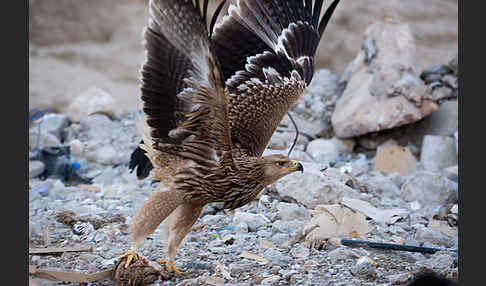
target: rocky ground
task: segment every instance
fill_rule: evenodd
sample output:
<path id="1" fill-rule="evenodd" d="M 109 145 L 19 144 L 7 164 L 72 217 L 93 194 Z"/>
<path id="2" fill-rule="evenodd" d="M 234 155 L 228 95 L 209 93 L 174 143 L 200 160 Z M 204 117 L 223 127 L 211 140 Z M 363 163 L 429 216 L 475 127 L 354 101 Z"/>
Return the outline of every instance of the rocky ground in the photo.
<path id="1" fill-rule="evenodd" d="M 434 65 L 422 58 L 416 27 L 400 23 L 380 20 L 362 30 L 353 59 L 349 58 L 342 75 L 328 69 L 317 69 L 311 84 L 291 112 L 299 128 L 300 136 L 291 156 L 304 164 L 304 173 L 291 174 L 263 190 L 255 201 L 232 212 L 222 210 L 219 204 L 209 204 L 181 245 L 175 264 L 184 272 L 164 281 L 155 281 L 152 285 L 405 285 L 418 273 L 430 270 L 456 281 L 458 274 L 458 220 L 458 154 L 457 57 L 453 54 Z M 104 48 L 95 44 L 84 50 L 82 46 L 63 43 L 56 47 L 41 48 L 31 47 L 31 79 L 34 83 L 31 89 L 31 98 L 41 99 L 51 86 L 39 76 L 46 67 L 59 67 L 61 61 L 67 76 L 77 77 L 89 73 L 96 82 L 88 89 L 75 80 L 70 92 L 73 98 L 65 101 L 67 84 L 55 83 L 53 96 L 58 93 L 64 101 L 61 113 L 54 107 L 47 114 L 32 112 L 29 128 L 29 263 L 38 269 L 91 273 L 114 268 L 116 258 L 130 246 L 128 227 L 139 207 L 149 196 L 158 183 L 149 179 L 139 180 L 127 169 L 130 155 L 141 139 L 137 129 L 140 112 L 135 107 L 120 108 L 119 95 L 110 85 L 123 89 L 128 86 L 136 92 L 135 84 L 129 79 L 124 87 L 115 81 L 119 69 L 109 64 L 117 49 L 115 44 L 105 62 L 96 61 Z M 341 238 L 347 238 L 444 249 L 433 254 L 341 245 Z M 294 139 L 295 131 L 290 119 L 285 116 L 263 154 L 287 153 Z M 165 257 L 164 242 L 160 226 L 145 242 L 139 253 L 152 260 Z M 91 251 L 65 251 L 34 255 L 34 250 L 56 247 L 67 247 L 82 246 Z M 144 14 L 139 2 L 117 7 Z M 87 285 L 113 285 L 112 279 L 104 279 Z M 104 70 L 97 74 L 90 73 L 85 63 Z M 32 278 L 39 285 L 53 285 L 48 279 Z M 122 70 L 131 71 L 131 57 Z M 30 39 L 41 46 L 44 37 Z M 65 151 L 69 146 L 69 156 L 55 157 Z M 104 31 L 98 31 L 97 37 L 104 38 Z M 77 56 L 92 51 L 91 57 Z M 453 1 L 444 1 L 445 5 L 458 4 Z M 49 25 L 37 19 L 36 25 Z M 58 165 L 52 164 L 52 158 L 58 158 Z M 63 285 L 78 285 L 74 283 L 58 282 Z M 33 104 L 31 108 L 48 106 Z M 122 54 L 132 54 L 121 48 Z"/>
<path id="2" fill-rule="evenodd" d="M 337 238 L 358 238 L 370 241 L 453 249 L 458 248 L 458 199 L 456 139 L 457 111 L 450 107 L 456 100 L 441 101 L 439 110 L 419 122 L 382 132 L 344 139 L 337 138 L 326 112 L 312 112 L 313 107 L 332 110 L 339 93 L 338 78 L 327 70 L 319 70 L 309 90 L 292 110 L 302 134 L 291 156 L 302 162 L 306 172 L 287 176 L 264 190 L 256 201 L 233 212 L 222 211 L 217 204 L 208 205 L 180 248 L 175 264 L 185 272 L 167 281 L 163 285 L 398 285 L 406 283 L 415 273 L 428 269 L 457 280 L 457 253 L 449 251 L 427 254 L 342 246 Z M 40 269 L 92 272 L 113 268 L 116 257 L 129 247 L 128 225 L 139 207 L 150 194 L 156 184 L 149 179 L 139 180 L 127 169 L 130 154 L 140 140 L 137 131 L 139 111 L 125 111 L 116 117 L 106 110 L 80 118 L 77 123 L 74 114 L 47 114 L 33 122 L 30 131 L 31 157 L 47 146 L 70 146 L 70 160 L 81 164 L 76 174 L 92 180 L 92 184 L 76 182 L 64 183 L 54 175 L 42 181 L 39 177 L 47 167 L 38 160 L 31 160 L 29 166 L 29 227 L 30 247 L 64 247 L 80 245 L 91 247 L 92 252 L 67 252 L 56 255 L 29 255 L 29 263 Z M 294 130 L 288 119 L 284 119 L 270 142 L 265 154 L 287 152 L 294 135 Z M 160 228 L 145 241 L 140 253 L 150 259 L 164 258 L 164 243 Z M 434 117 L 443 112 L 456 116 L 455 120 L 435 122 Z M 338 220 L 338 230 L 326 216 L 328 212 L 343 218 Z M 414 145 L 413 138 L 422 136 L 422 145 Z M 34 278 L 39 285 L 50 285 L 47 280 Z M 107 279 L 95 285 L 112 285 L 112 281 Z"/>

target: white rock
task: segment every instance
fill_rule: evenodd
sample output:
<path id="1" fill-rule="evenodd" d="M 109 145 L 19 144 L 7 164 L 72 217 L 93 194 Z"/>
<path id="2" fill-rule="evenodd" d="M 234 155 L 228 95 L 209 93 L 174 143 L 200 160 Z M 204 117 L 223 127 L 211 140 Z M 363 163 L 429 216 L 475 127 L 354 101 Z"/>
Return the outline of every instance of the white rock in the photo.
<path id="1" fill-rule="evenodd" d="M 241 222 L 243 222 L 247 224 L 250 231 L 256 231 L 258 228 L 271 223 L 271 221 L 263 215 L 261 214 L 255 214 L 244 212 L 240 212 L 236 211 L 234 215 L 233 220 L 233 225 L 237 225 Z"/>
<path id="2" fill-rule="evenodd" d="M 85 134 L 87 138 L 87 141 L 104 141 L 109 140 L 113 133 L 114 134 L 114 130 L 119 130 L 119 126 L 108 117 L 102 114 L 95 114 L 88 116 L 81 119 L 80 123 L 83 134 Z"/>
<path id="3" fill-rule="evenodd" d="M 107 165 L 117 165 L 123 163 L 126 159 L 127 158 L 123 158 L 119 152 L 117 152 L 113 146 L 109 145 L 105 145 L 97 148 L 93 148 L 93 149 L 88 151 L 86 155 L 86 157 L 88 160 L 96 162 L 100 164 Z"/>
<path id="4" fill-rule="evenodd" d="M 83 92 L 73 99 L 68 108 L 67 113 L 68 118 L 73 122 L 79 122 L 83 118 L 91 114 L 96 113 L 104 113 L 110 115 L 114 115 L 115 100 L 112 95 L 103 90 L 99 88 L 90 88 Z"/>
<path id="5" fill-rule="evenodd" d="M 55 136 L 59 139 L 61 139 L 61 134 L 64 129 L 69 125 L 69 121 L 66 115 L 62 114 L 49 113 L 45 115 L 34 123 L 36 124 L 28 131 L 38 135 L 38 126 L 40 123 L 40 129 L 41 134 L 50 133 Z"/>
<path id="6" fill-rule="evenodd" d="M 29 161 L 29 178 L 34 178 L 40 175 L 45 170 L 45 166 L 43 162 L 35 160 L 31 160 L 33 161 Z"/>
<path id="7" fill-rule="evenodd" d="M 278 193 L 281 198 L 290 198 L 295 200 L 300 203 L 304 204 L 308 208 L 314 208 L 316 205 L 338 203 L 342 197 L 359 198 L 359 192 L 345 184 L 349 179 L 349 175 L 343 174 L 338 168 L 329 168 L 322 172 L 323 165 L 314 163 L 304 163 L 304 173 L 295 173 L 284 177 L 277 181 L 274 185 Z"/>
<path id="8" fill-rule="evenodd" d="M 268 144 L 267 148 L 271 149 L 282 150 L 286 150 L 291 147 L 294 141 L 295 137 L 295 133 L 293 132 L 275 132 L 272 136 Z M 304 136 L 300 135 L 297 140 L 294 150 L 296 149 L 303 148 L 308 142 L 309 141 L 306 136 Z"/>
<path id="9" fill-rule="evenodd" d="M 209 214 L 202 217 L 202 223 L 208 225 L 216 225 L 221 223 L 224 221 L 225 215 L 211 215 Z"/>
<path id="10" fill-rule="evenodd" d="M 83 155 L 84 147 L 84 143 L 77 139 L 73 139 L 69 144 L 70 148 L 70 152 L 73 157 L 80 157 Z"/>
<path id="11" fill-rule="evenodd" d="M 281 219 L 284 220 L 292 220 L 296 219 L 304 221 L 306 221 L 310 219 L 310 212 L 304 207 L 299 206 L 296 204 L 290 203 L 280 202 L 277 206 L 278 213 Z"/>
<path id="12" fill-rule="evenodd" d="M 412 34 L 408 25 L 386 20 L 374 23 L 367 28 L 362 49 L 353 62 L 346 88 L 336 103 L 335 110 L 332 116 L 332 124 L 338 137 L 346 138 L 391 128 L 417 121 L 438 109 L 438 105 L 425 97 L 426 93 L 426 87 L 419 78 L 415 69 L 415 44 Z"/>
<path id="13" fill-rule="evenodd" d="M 420 146 L 422 143 L 423 138 L 427 135 L 448 136 L 453 136 L 455 131 L 457 131 L 458 127 L 458 102 L 455 100 L 448 101 L 441 102 L 439 109 L 428 116 L 419 122 L 413 125 L 413 127 L 407 132 L 412 141 L 415 145 Z"/>
<path id="14" fill-rule="evenodd" d="M 40 149 L 46 147 L 60 147 L 61 143 L 59 139 L 54 135 L 50 133 L 43 133 L 41 130 L 41 134 L 39 137 L 37 133 L 29 133 L 29 150 L 34 150 L 35 148 Z"/>
<path id="15" fill-rule="evenodd" d="M 305 221 L 295 220 L 288 221 L 280 220 L 276 220 L 272 225 L 272 232 L 275 233 L 284 233 L 293 234 L 303 229 L 306 222 Z"/>
<path id="16" fill-rule="evenodd" d="M 376 264 L 371 258 L 367 257 L 360 257 L 357 262 L 355 266 L 350 269 L 350 271 L 353 275 L 366 278 L 369 279 L 375 279 L 377 276 L 377 274 L 375 266 Z"/>
<path id="17" fill-rule="evenodd" d="M 319 162 L 322 164 L 327 164 L 333 160 L 337 159 L 341 154 L 346 153 L 351 153 L 355 145 L 354 140 L 348 139 L 345 140 L 334 137 L 331 139 L 317 139 L 312 141 L 307 145 L 306 152 L 313 157 L 314 160 Z"/>
<path id="18" fill-rule="evenodd" d="M 444 136 L 438 136 L 426 135 L 423 140 L 421 155 L 421 162 L 426 170 L 431 171 L 439 171 L 447 167 L 457 165 L 457 158 L 455 145 L 455 141 L 453 138 Z"/>
<path id="19" fill-rule="evenodd" d="M 303 245 L 299 245 L 294 247 L 290 250 L 290 254 L 294 257 L 299 258 L 304 258 L 309 256 L 310 252 L 309 248 Z"/>
<path id="20" fill-rule="evenodd" d="M 407 180 L 402 186 L 400 195 L 402 199 L 408 202 L 418 201 L 423 207 L 429 210 L 439 207 L 445 204 L 450 200 L 456 200 L 458 195 L 458 186 L 456 182 L 450 180 L 438 174 L 425 171 L 423 172 L 418 172 L 411 174 Z"/>
<path id="21" fill-rule="evenodd" d="M 275 283 L 276 283 L 282 278 L 278 275 L 273 275 L 269 277 L 262 280 L 260 284 L 263 285 L 275 285 Z"/>
<path id="22" fill-rule="evenodd" d="M 452 181 L 458 182 L 458 165 L 456 165 L 454 166 L 448 167 L 443 170 L 444 175 L 449 179 L 454 180 Z"/>

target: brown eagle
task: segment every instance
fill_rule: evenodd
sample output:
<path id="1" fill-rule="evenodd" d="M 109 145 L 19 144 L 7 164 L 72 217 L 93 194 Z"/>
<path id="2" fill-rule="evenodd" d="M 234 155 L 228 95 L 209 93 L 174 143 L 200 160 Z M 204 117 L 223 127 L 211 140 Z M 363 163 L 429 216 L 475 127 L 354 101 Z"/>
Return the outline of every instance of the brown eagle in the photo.
<path id="1" fill-rule="evenodd" d="M 231 209 L 241 207 L 254 199 L 264 187 L 295 171 L 303 171 L 303 165 L 282 155 L 261 156 L 276 127 L 291 106 L 295 104 L 312 78 L 314 70 L 314 55 L 323 32 L 339 0 L 334 0 L 321 18 L 322 0 L 277 0 L 238 0 L 230 4 L 227 15 L 215 26 L 215 21 L 224 3 L 220 4 L 213 15 L 208 29 L 206 19 L 208 0 L 203 1 L 202 7 L 198 0 L 151 0 L 149 4 L 150 20 L 144 33 L 146 58 L 141 71 L 141 93 L 144 115 L 141 121 L 142 144 L 131 156 L 130 169 L 137 168 L 138 178 L 145 178 L 151 170 L 153 178 L 161 181 L 160 186 L 141 207 L 131 224 L 131 248 L 120 257 L 127 257 L 126 268 L 137 256 L 137 250 L 148 236 L 165 220 L 164 231 L 167 237 L 167 270 L 178 272 L 174 261 L 179 245 L 199 216 L 204 206 L 212 202 L 224 202 L 224 208 Z"/>

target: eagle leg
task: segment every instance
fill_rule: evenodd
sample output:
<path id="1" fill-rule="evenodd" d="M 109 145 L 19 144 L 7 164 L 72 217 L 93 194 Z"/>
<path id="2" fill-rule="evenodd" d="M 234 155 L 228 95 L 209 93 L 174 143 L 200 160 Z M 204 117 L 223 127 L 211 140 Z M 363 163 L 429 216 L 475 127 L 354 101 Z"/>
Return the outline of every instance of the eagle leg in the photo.
<path id="1" fill-rule="evenodd" d="M 137 250 L 143 243 L 148 236 L 153 233 L 160 223 L 166 219 L 176 208 L 184 202 L 184 194 L 181 190 L 170 190 L 155 191 L 141 207 L 132 221 L 131 226 L 131 247 L 121 256 L 119 258 L 127 257 L 127 261 L 124 268 L 127 268 L 132 260 L 137 260 L 138 258 Z"/>
<path id="2" fill-rule="evenodd" d="M 159 262 L 165 263 L 167 270 L 171 272 L 181 273 L 174 265 L 175 258 L 180 244 L 200 215 L 205 204 L 193 201 L 187 201 L 177 207 L 166 220 L 164 224 L 164 232 L 166 236 L 167 246 L 167 252 L 168 260 L 156 260 Z"/>

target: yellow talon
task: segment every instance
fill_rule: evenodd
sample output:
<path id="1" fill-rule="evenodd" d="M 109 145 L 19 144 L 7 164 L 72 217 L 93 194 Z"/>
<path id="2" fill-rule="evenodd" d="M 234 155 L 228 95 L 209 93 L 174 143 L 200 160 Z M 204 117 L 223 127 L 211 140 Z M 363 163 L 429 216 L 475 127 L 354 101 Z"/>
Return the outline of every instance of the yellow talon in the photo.
<path id="1" fill-rule="evenodd" d="M 173 263 L 167 260 L 159 259 L 156 260 L 156 261 L 161 264 L 165 264 L 166 268 L 168 272 L 174 272 L 178 274 L 182 273 Z"/>
<path id="2" fill-rule="evenodd" d="M 125 264 L 125 268 L 129 268 L 128 267 L 133 259 L 138 260 L 139 258 L 138 254 L 134 250 L 130 249 L 128 249 L 125 253 L 118 257 L 118 259 L 123 259 L 121 258 L 127 257 L 127 260 Z"/>

